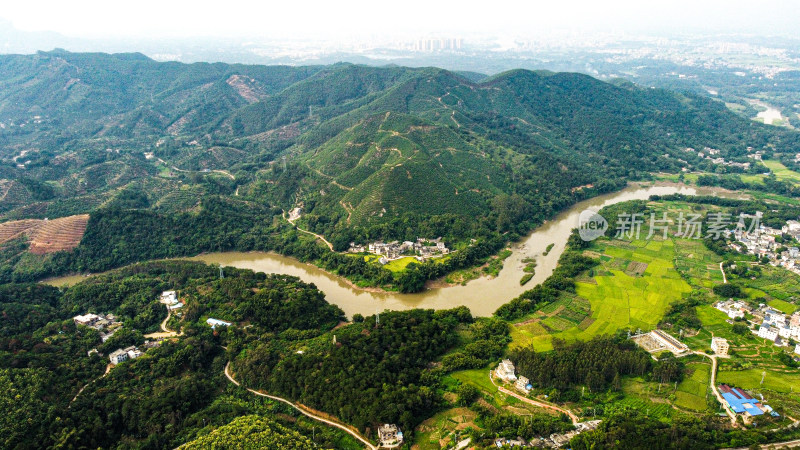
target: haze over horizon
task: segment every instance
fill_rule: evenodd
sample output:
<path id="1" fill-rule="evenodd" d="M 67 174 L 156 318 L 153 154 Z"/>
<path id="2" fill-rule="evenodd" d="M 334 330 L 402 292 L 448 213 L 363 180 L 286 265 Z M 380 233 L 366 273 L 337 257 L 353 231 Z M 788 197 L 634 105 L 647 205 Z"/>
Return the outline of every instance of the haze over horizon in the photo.
<path id="1" fill-rule="evenodd" d="M 729 1 L 713 0 L 700 2 L 684 0 L 642 2 L 627 0 L 601 2 L 581 0 L 542 4 L 538 2 L 495 1 L 490 7 L 476 2 L 430 2 L 411 0 L 401 5 L 380 5 L 364 0 L 350 0 L 342 2 L 303 2 L 268 4 L 247 0 L 236 0 L 223 3 L 201 0 L 160 2 L 153 0 L 111 3 L 92 0 L 69 2 L 45 0 L 37 3 L 15 2 L 4 6 L 0 16 L 22 32 L 55 32 L 67 38 L 96 39 L 133 39 L 137 40 L 217 38 L 250 39 L 318 39 L 330 41 L 383 38 L 407 38 L 427 35 L 458 34 L 463 36 L 492 35 L 538 38 L 563 34 L 578 34 L 627 33 L 637 35 L 726 34 L 780 35 L 790 37 L 800 37 L 796 24 L 800 16 L 800 3 L 790 0 L 776 0 L 767 7 L 760 3 L 738 0 Z"/>

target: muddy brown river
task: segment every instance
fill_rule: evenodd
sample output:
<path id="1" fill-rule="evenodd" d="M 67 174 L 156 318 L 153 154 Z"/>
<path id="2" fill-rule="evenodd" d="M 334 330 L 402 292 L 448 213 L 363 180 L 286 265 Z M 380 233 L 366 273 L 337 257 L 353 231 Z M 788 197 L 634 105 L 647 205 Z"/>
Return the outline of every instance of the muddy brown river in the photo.
<path id="1" fill-rule="evenodd" d="M 572 229 L 578 227 L 578 217 L 583 210 L 590 209 L 596 211 L 607 205 L 635 199 L 646 199 L 652 195 L 664 195 L 678 193 L 689 195 L 709 195 L 742 198 L 741 194 L 714 188 L 702 188 L 670 183 L 657 183 L 649 186 L 633 185 L 614 193 L 599 196 L 576 204 L 535 230 L 529 235 L 511 246 L 512 255 L 505 260 L 503 268 L 496 278 L 480 278 L 463 285 L 430 289 L 416 294 L 402 294 L 391 292 L 376 292 L 355 288 L 346 280 L 316 267 L 285 256 L 262 252 L 225 252 L 205 254 L 188 259 L 268 273 L 278 273 L 296 276 L 306 282 L 313 283 L 325 294 L 328 301 L 339 306 L 350 317 L 356 313 L 370 315 L 383 310 L 404 310 L 418 308 L 448 309 L 465 304 L 475 316 L 489 316 L 500 306 L 544 280 L 551 275 L 564 248 Z M 521 261 L 527 257 L 535 258 L 537 264 L 534 277 L 524 286 L 519 286 L 525 264 Z M 70 285 L 86 278 L 83 276 L 69 276 L 47 280 L 48 285 Z M 547 255 L 543 254 L 550 243 L 555 245 Z"/>

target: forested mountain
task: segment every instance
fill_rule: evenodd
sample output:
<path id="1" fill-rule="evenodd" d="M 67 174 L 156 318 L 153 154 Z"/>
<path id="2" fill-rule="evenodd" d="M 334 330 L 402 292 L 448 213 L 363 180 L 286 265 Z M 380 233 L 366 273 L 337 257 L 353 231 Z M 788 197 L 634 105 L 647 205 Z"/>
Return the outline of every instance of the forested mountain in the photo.
<path id="1" fill-rule="evenodd" d="M 523 233 L 575 201 L 615 189 L 655 171 L 674 171 L 711 164 L 684 148 L 716 147 L 728 161 L 748 161 L 745 148 L 797 150 L 799 134 L 754 123 L 727 110 L 724 104 L 697 96 L 641 87 L 622 81 L 607 83 L 579 74 L 515 70 L 481 80 L 436 68 L 370 67 L 347 64 L 305 67 L 159 63 L 138 54 L 79 54 L 53 50 L 32 55 L 0 55 L 0 221 L 94 213 L 86 234 L 126 237 L 153 233 L 153 242 L 185 242 L 187 237 L 135 226 L 148 223 L 168 223 L 178 214 L 203 215 L 211 197 L 227 197 L 226 203 L 251 215 L 242 224 L 260 222 L 268 233 L 279 233 L 280 212 L 303 206 L 299 225 L 327 237 L 339 251 L 351 241 L 444 236 L 450 243 Z M 234 225 L 221 240 L 209 229 L 196 229 L 189 245 L 140 252 L 110 240 L 105 254 L 125 254 L 125 261 L 209 250 L 281 249 L 286 244 L 250 244 L 229 236 L 251 231 Z M 21 267 L 20 241 L 0 247 L 6 267 Z M 123 220 L 120 211 L 147 211 L 147 220 Z M 98 265 L 87 261 L 79 265 L 59 264 L 77 270 Z M 76 251 L 88 256 L 87 241 Z M 742 169 L 720 165 L 722 171 Z"/>

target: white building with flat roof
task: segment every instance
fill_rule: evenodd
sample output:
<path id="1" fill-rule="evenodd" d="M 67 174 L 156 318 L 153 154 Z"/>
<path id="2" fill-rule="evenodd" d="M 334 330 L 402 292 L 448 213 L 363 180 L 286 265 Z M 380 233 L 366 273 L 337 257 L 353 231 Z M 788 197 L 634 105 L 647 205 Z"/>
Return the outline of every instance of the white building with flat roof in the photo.
<path id="1" fill-rule="evenodd" d="M 508 359 L 504 359 L 498 366 L 495 371 L 496 376 L 506 381 L 513 382 L 517 380 L 515 372 L 515 368 L 512 362 Z"/>
<path id="2" fill-rule="evenodd" d="M 762 325 L 758 331 L 758 336 L 762 338 L 767 339 L 774 342 L 778 339 L 779 334 L 777 329 L 772 327 L 768 325 Z"/>
<path id="3" fill-rule="evenodd" d="M 208 318 L 206 322 L 207 322 L 208 326 L 209 324 L 213 330 L 214 329 L 218 326 L 223 326 L 228 327 L 232 325 L 230 322 L 226 322 L 221 320 L 212 318 Z"/>

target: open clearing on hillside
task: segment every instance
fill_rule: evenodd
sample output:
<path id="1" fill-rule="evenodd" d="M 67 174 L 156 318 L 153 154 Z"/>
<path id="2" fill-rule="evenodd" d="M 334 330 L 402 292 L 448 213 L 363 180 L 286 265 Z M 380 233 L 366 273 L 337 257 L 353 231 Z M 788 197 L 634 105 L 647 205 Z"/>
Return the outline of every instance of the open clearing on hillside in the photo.
<path id="1" fill-rule="evenodd" d="M 692 289 L 680 276 L 672 263 L 675 253 L 673 241 L 642 240 L 629 242 L 615 240 L 601 243 L 604 257 L 599 258 L 602 264 L 590 271 L 593 276 L 588 280 L 579 280 L 576 284 L 576 298 L 589 304 L 588 319 L 575 315 L 575 308 L 563 308 L 566 314 L 559 312 L 538 322 L 531 322 L 512 327 L 513 347 L 532 344 L 539 351 L 552 350 L 552 339 L 557 338 L 569 341 L 590 339 L 598 335 L 610 334 L 625 328 L 648 330 L 653 329 L 664 314 L 669 305 Z M 636 262 L 637 268 L 645 267 L 640 276 L 626 273 L 632 262 Z M 548 308 L 561 302 L 561 300 L 540 310 L 547 315 Z M 564 317 L 570 313 L 573 317 Z"/>
<path id="2" fill-rule="evenodd" d="M 7 222 L 0 224 L 0 244 L 25 234 L 29 236 L 30 242 L 29 250 L 35 254 L 44 254 L 73 249 L 80 243 L 86 228 L 89 218 L 89 214 L 84 214 L 49 220 L 24 220 Z"/>
<path id="3" fill-rule="evenodd" d="M 766 160 L 761 162 L 773 172 L 778 180 L 785 181 L 789 181 L 795 183 L 800 183 L 800 174 L 787 168 L 781 163 L 775 160 Z"/>

